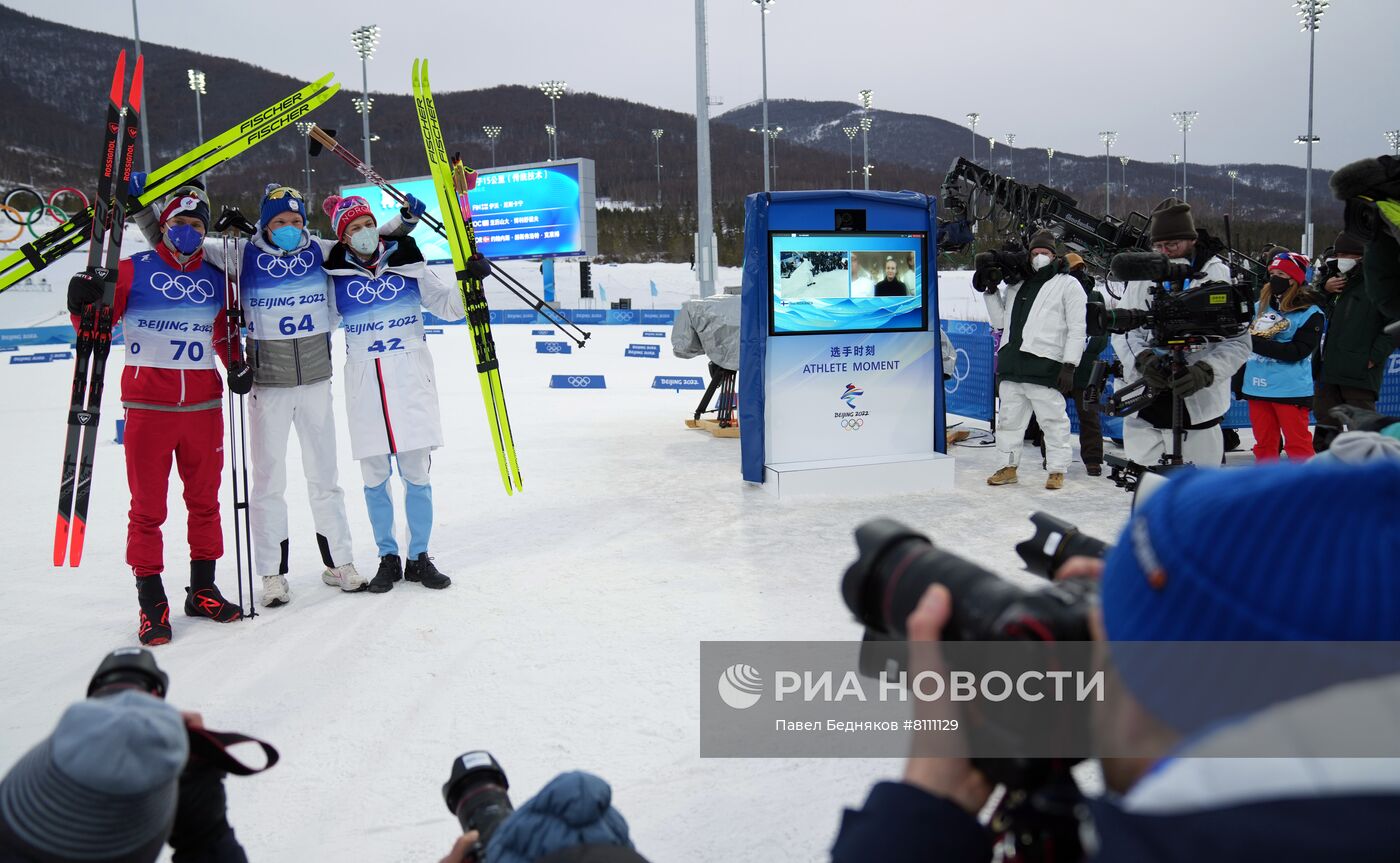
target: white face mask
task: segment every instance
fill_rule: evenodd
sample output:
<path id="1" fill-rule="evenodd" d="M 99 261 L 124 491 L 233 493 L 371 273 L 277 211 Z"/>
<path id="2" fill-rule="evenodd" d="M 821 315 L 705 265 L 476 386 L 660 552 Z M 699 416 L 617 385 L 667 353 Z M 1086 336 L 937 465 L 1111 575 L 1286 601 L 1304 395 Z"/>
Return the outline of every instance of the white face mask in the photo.
<path id="1" fill-rule="evenodd" d="M 1042 254 L 1034 256 L 1031 261 L 1033 269 L 1040 270 L 1049 265 L 1053 260 L 1052 256 Z"/>
<path id="2" fill-rule="evenodd" d="M 1359 262 L 1359 259 L 1349 258 L 1339 258 L 1337 261 L 1337 267 L 1340 273 L 1346 273 L 1353 269 Z"/>
<path id="3" fill-rule="evenodd" d="M 348 237 L 348 244 L 356 252 L 363 255 L 369 255 L 379 247 L 379 237 L 376 230 L 369 228 L 363 228 Z"/>

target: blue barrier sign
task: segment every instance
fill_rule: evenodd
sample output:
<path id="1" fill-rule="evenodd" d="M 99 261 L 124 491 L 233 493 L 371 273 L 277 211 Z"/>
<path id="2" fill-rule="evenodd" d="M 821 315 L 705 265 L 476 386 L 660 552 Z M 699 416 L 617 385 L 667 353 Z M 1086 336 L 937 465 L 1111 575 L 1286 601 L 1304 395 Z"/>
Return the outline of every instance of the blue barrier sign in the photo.
<path id="1" fill-rule="evenodd" d="M 18 345 L 0 345 L 0 352 L 12 352 L 18 350 Z"/>
<path id="2" fill-rule="evenodd" d="M 643 331 L 643 337 L 658 338 L 665 338 L 667 334 L 663 331 Z"/>
<path id="3" fill-rule="evenodd" d="M 536 329 L 531 331 L 531 336 L 550 336 L 555 335 L 555 330 L 551 329 Z"/>
<path id="4" fill-rule="evenodd" d="M 677 309 L 642 309 L 637 311 L 637 315 L 636 322 L 642 324 L 656 324 L 669 325 L 674 324 L 675 318 L 677 313 Z"/>
<path id="5" fill-rule="evenodd" d="M 573 374 L 564 375 L 552 375 L 550 379 L 550 388 L 563 389 L 606 389 L 605 377 L 601 374 L 595 375 Z"/>
<path id="6" fill-rule="evenodd" d="M 625 357 L 659 359 L 660 346 L 652 344 L 629 344 L 624 353 Z"/>
<path id="7" fill-rule="evenodd" d="M 53 358 L 46 354 L 38 353 L 40 354 L 18 354 L 9 358 L 9 364 L 26 364 L 47 363 L 52 362 Z"/>
<path id="8" fill-rule="evenodd" d="M 440 328 L 424 328 L 425 335 L 441 335 L 445 333 L 444 329 Z"/>
<path id="9" fill-rule="evenodd" d="M 535 343 L 536 353 L 547 354 L 572 354 L 572 347 L 569 343 L 560 341 L 540 341 Z"/>
<path id="10" fill-rule="evenodd" d="M 701 377 L 655 376 L 652 389 L 673 389 L 677 391 L 684 390 L 702 390 L 706 387 Z"/>

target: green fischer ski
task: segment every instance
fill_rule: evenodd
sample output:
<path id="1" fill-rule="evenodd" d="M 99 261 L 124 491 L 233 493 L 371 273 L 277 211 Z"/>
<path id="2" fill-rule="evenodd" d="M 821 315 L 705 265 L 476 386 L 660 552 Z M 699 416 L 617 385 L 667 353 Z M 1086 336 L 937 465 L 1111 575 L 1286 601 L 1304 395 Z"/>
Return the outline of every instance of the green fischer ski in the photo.
<path id="1" fill-rule="evenodd" d="M 331 84 L 332 72 L 253 115 L 203 144 L 151 172 L 141 196 L 128 202 L 128 213 L 134 213 L 155 202 L 195 177 L 236 156 L 283 128 L 295 122 L 331 98 L 339 89 L 339 84 Z M 0 260 L 0 292 L 26 277 L 45 268 L 59 258 L 80 247 L 88 241 L 94 209 L 90 206 L 59 226 Z"/>
<path id="2" fill-rule="evenodd" d="M 499 373 L 498 359 L 490 327 L 489 310 L 481 280 L 467 273 L 467 260 L 477 256 L 473 227 L 464 219 L 454 182 L 454 172 L 444 145 L 436 108 L 429 86 L 427 59 L 413 62 L 413 91 L 422 138 L 438 198 L 455 271 L 472 338 L 477 370 L 502 480 L 508 495 L 523 488 Z"/>

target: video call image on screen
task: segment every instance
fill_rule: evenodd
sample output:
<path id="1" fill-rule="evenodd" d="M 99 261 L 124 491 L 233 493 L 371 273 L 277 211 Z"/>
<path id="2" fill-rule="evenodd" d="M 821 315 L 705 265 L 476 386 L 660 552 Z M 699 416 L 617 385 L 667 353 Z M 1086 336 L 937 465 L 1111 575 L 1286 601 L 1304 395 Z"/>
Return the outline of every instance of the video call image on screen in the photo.
<path id="1" fill-rule="evenodd" d="M 772 298 L 770 331 L 775 335 L 850 332 L 912 331 L 926 328 L 922 259 L 925 240 L 924 234 L 773 234 L 769 236 L 772 255 Z"/>

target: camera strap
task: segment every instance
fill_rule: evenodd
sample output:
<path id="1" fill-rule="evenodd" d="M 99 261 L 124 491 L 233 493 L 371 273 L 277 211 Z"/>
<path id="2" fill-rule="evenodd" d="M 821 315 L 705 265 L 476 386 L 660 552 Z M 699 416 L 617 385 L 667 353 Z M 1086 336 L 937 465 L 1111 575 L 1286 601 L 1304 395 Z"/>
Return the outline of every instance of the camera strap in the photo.
<path id="1" fill-rule="evenodd" d="M 277 750 L 269 743 L 240 733 L 215 731 L 207 729 L 188 728 L 190 747 L 190 763 L 197 761 L 219 768 L 227 773 L 242 776 L 255 775 L 273 767 L 279 760 L 280 756 Z M 262 749 L 267 762 L 261 767 L 250 767 L 229 752 L 230 747 L 244 743 L 254 743 Z"/>

